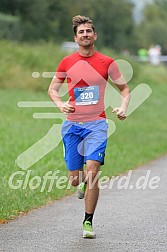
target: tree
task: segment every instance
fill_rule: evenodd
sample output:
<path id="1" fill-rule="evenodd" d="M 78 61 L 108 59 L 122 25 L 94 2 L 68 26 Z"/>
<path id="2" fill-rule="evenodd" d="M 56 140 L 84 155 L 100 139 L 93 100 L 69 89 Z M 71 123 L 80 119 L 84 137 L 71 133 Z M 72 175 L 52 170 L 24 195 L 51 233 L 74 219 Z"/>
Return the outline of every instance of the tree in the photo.
<path id="1" fill-rule="evenodd" d="M 167 53 L 167 31 L 166 27 L 167 19 L 167 0 L 155 0 L 153 3 L 147 6 L 146 7 L 143 14 L 143 19 L 137 29 L 138 33 L 138 41 L 148 47 L 153 44 L 158 44 L 162 46 L 162 51 L 163 53 Z"/>
<path id="2" fill-rule="evenodd" d="M 18 14 L 18 11 L 22 2 L 22 0 L 0 0 L 0 12 L 5 13 L 3 14 L 7 14 L 14 15 L 14 16 Z"/>
<path id="3" fill-rule="evenodd" d="M 128 0 L 83 0 L 85 1 L 73 0 L 64 1 L 56 0 L 0 0 L 1 4 L 0 11 L 18 16 L 20 21 L 21 28 L 22 40 L 30 40 L 28 41 L 37 40 L 53 40 L 59 42 L 63 40 L 73 40 L 72 25 L 71 21 L 73 16 L 78 14 L 88 16 L 93 19 L 99 36 L 96 45 L 99 47 L 111 47 L 119 51 L 130 46 L 134 27 L 133 23 L 132 12 L 133 5 L 128 2 Z"/>
<path id="4" fill-rule="evenodd" d="M 130 39 L 133 32 L 134 24 L 132 15 L 132 11 L 133 5 L 126 1 L 122 0 L 106 0 L 104 1 L 97 1 L 98 5 L 97 5 L 95 21 L 97 28 L 100 34 L 99 36 L 100 44 L 120 50 L 124 48 L 128 48 L 130 44 Z"/>

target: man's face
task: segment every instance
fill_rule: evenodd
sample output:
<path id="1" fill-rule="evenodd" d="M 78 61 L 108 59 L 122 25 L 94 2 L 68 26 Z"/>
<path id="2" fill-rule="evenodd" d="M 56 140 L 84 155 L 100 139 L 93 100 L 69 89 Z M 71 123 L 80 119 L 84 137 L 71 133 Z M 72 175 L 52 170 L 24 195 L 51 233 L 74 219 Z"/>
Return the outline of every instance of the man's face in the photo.
<path id="1" fill-rule="evenodd" d="M 77 27 L 77 32 L 75 36 L 74 37 L 75 43 L 76 41 L 79 45 L 80 46 L 84 47 L 88 47 L 94 44 L 94 42 L 97 38 L 97 34 L 95 33 L 94 32 L 92 28 L 91 24 L 87 23 L 83 24 L 82 24 Z"/>

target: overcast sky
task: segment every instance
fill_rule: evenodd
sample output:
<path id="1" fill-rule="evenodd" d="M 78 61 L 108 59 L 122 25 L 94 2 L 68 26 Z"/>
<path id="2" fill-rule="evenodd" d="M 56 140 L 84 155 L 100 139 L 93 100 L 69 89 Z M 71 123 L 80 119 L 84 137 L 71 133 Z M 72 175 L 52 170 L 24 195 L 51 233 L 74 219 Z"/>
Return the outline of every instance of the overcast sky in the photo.
<path id="1" fill-rule="evenodd" d="M 141 20 L 141 13 L 145 5 L 152 2 L 152 0 L 129 0 L 135 4 L 134 15 L 134 17 L 137 23 L 138 22 Z"/>

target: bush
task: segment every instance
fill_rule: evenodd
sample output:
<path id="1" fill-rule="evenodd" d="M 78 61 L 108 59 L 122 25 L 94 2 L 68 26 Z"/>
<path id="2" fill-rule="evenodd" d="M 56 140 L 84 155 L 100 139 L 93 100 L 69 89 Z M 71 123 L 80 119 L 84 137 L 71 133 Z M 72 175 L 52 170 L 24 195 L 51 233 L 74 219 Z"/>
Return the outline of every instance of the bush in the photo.
<path id="1" fill-rule="evenodd" d="M 19 17 L 10 15 L 7 15 L 0 13 L 0 39 L 18 40 L 20 39 L 21 33 L 20 26 L 20 22 Z"/>

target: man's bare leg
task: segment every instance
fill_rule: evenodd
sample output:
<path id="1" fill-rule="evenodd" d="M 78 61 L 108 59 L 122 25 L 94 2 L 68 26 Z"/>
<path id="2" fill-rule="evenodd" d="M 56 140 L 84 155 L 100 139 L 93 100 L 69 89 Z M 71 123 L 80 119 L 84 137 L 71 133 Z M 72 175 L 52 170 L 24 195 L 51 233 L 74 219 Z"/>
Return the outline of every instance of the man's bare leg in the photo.
<path id="1" fill-rule="evenodd" d="M 98 178 L 98 173 L 100 169 L 100 162 L 92 160 L 87 160 L 86 165 L 86 169 L 87 183 L 87 187 L 85 197 L 85 212 L 89 214 L 93 214 L 95 210 L 97 203 L 99 195 Z"/>
<path id="2" fill-rule="evenodd" d="M 83 180 L 84 182 L 85 177 L 85 173 L 82 167 L 81 169 L 72 171 L 69 171 L 68 174 L 71 185 L 75 187 L 79 185 Z"/>
<path id="3" fill-rule="evenodd" d="M 93 217 L 97 203 L 99 195 L 98 179 L 99 175 L 100 166 L 100 162 L 91 160 L 87 160 L 86 165 L 86 173 L 87 185 L 85 199 L 85 218 L 83 224 L 83 238 L 95 238 L 96 236 L 95 232 L 93 231 L 92 224 Z"/>

